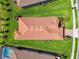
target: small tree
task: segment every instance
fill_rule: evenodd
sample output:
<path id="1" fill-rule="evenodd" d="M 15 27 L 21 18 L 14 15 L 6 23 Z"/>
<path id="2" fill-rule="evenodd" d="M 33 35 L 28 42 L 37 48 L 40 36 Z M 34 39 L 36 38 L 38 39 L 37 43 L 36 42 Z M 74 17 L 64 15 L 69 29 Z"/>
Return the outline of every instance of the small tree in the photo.
<path id="1" fill-rule="evenodd" d="M 59 27 L 62 25 L 64 25 L 64 18 L 60 16 L 59 18 L 58 16 L 59 22 Z"/>
<path id="2" fill-rule="evenodd" d="M 9 24 L 5 24 L 5 26 L 9 26 Z"/>
<path id="3" fill-rule="evenodd" d="M 9 18 L 4 19 L 7 21 L 8 21 L 11 19 Z"/>
<path id="4" fill-rule="evenodd" d="M 10 31 L 8 30 L 4 31 L 7 33 Z"/>
<path id="5" fill-rule="evenodd" d="M 8 4 L 7 2 L 6 6 L 10 6 L 9 2 Z"/>
<path id="6" fill-rule="evenodd" d="M 4 33 L 4 31 L 0 31 L 0 33 Z"/>
<path id="7" fill-rule="evenodd" d="M 11 12 L 13 10 L 11 9 L 7 9 L 8 12 Z"/>

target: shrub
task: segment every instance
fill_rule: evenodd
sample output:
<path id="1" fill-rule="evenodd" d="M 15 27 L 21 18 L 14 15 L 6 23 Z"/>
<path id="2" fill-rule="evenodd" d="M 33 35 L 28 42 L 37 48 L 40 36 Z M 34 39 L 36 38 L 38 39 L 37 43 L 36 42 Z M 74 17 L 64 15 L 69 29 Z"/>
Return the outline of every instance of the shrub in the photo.
<path id="1" fill-rule="evenodd" d="M 8 21 L 11 19 L 9 18 L 4 19 L 7 21 Z"/>
<path id="2" fill-rule="evenodd" d="M 13 10 L 11 9 L 6 10 L 9 12 L 10 12 Z"/>
<path id="3" fill-rule="evenodd" d="M 8 4 L 7 2 L 6 6 L 10 6 L 9 2 Z"/>

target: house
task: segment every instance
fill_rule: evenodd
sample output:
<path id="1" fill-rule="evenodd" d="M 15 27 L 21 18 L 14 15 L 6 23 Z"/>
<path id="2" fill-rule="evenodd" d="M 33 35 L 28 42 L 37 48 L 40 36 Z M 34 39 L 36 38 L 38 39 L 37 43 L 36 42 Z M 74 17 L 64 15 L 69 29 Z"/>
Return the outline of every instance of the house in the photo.
<path id="1" fill-rule="evenodd" d="M 22 50 L 15 48 L 10 48 L 13 50 L 12 57 L 9 59 L 60 59 L 61 54 L 57 53 L 49 52 L 50 51 L 45 51 L 34 49 L 29 49 L 31 48 L 27 49 L 29 48 L 21 49 Z"/>
<path id="2" fill-rule="evenodd" d="M 78 11 L 79 9 L 79 0 L 76 0 L 75 6 Z"/>
<path id="3" fill-rule="evenodd" d="M 0 58 L 2 59 L 2 47 L 0 47 Z"/>
<path id="4" fill-rule="evenodd" d="M 18 17 L 18 30 L 15 31 L 15 39 L 18 40 L 63 40 L 64 38 L 64 29 L 62 25 L 58 25 L 60 24 L 58 17 L 54 16 L 52 17 Z"/>
<path id="5" fill-rule="evenodd" d="M 25 7 L 36 4 L 44 2 L 44 3 L 48 1 L 49 0 L 14 0 L 16 3 L 18 7 Z"/>

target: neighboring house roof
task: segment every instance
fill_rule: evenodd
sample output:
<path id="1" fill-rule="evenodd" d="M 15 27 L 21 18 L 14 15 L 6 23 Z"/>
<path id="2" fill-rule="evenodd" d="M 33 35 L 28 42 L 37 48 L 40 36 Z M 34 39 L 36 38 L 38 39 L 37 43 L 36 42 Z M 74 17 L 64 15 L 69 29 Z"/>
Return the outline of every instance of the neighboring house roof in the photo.
<path id="1" fill-rule="evenodd" d="M 13 59 L 56 59 L 58 57 L 60 58 L 60 56 L 57 56 L 57 53 L 49 52 L 48 51 L 42 51 L 42 50 L 39 51 L 39 50 L 32 50 L 32 49 L 30 50 L 29 49 L 21 49 L 21 50 L 19 50 L 15 48 L 12 48 L 12 49 L 14 51 L 12 56 Z M 14 56 L 14 55 L 16 55 Z M 16 57 L 15 56 L 16 56 Z M 14 58 L 15 57 L 15 58 Z"/>
<path id="2" fill-rule="evenodd" d="M 3 51 L 2 53 L 2 47 L 0 47 L 0 59 L 2 59 L 2 55 Z"/>
<path id="3" fill-rule="evenodd" d="M 79 10 L 79 0 L 76 1 L 78 10 Z"/>
<path id="4" fill-rule="evenodd" d="M 59 38 L 61 40 L 65 37 L 63 36 L 64 32 L 63 27 L 59 27 L 59 21 L 58 17 L 19 17 L 18 20 L 18 29 L 15 33 L 15 39 L 18 40 L 22 40 L 20 39 L 25 40 L 49 40 L 47 39 L 51 40 L 55 40 L 54 39 L 58 40 Z"/>
<path id="5" fill-rule="evenodd" d="M 45 0 L 16 0 L 17 4 L 19 7 L 23 7 L 31 5 L 42 2 L 47 1 Z"/>

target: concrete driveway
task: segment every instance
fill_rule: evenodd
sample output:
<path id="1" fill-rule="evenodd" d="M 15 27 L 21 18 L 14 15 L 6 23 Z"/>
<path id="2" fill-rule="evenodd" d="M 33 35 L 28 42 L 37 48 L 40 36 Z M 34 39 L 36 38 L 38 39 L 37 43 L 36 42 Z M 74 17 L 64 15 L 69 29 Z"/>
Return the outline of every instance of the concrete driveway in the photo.
<path id="1" fill-rule="evenodd" d="M 66 29 L 65 32 L 65 36 L 68 36 L 73 37 L 73 29 Z M 78 38 L 78 29 L 75 29 L 75 37 Z"/>

